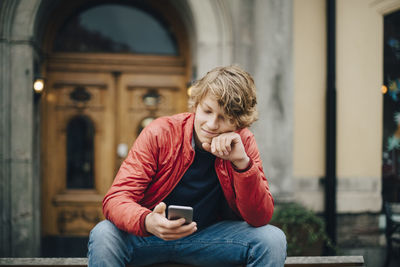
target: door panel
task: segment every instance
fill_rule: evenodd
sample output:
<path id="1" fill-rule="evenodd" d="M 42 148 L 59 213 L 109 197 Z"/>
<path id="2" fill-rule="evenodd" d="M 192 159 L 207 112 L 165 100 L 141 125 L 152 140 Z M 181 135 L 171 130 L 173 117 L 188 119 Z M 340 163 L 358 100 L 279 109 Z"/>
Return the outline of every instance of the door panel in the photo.
<path id="1" fill-rule="evenodd" d="M 48 64 L 46 91 L 43 96 L 42 109 L 42 169 L 43 173 L 42 200 L 42 236 L 87 236 L 96 223 L 103 219 L 101 203 L 130 147 L 138 135 L 142 126 L 153 118 L 187 111 L 187 99 L 186 86 L 187 76 L 179 58 L 174 61 L 169 58 L 164 62 L 162 58 L 148 57 L 152 60 L 146 65 L 135 57 L 129 62 L 126 57 L 122 60 L 119 54 L 95 64 L 99 57 L 88 55 L 81 55 L 77 57 L 56 55 Z M 67 137 L 70 133 L 70 140 L 83 133 L 79 127 L 74 133 L 68 125 L 78 119 L 93 124 L 93 165 L 89 162 L 80 162 L 92 157 L 82 157 L 82 160 L 75 160 L 76 168 L 74 173 L 90 171 L 93 181 L 93 188 L 68 188 L 67 184 L 68 151 L 80 151 L 68 148 Z M 140 62 L 144 67 L 139 69 L 135 62 Z M 93 60 L 84 61 L 85 56 Z M 123 71 L 117 71 L 119 65 Z"/>
<path id="2" fill-rule="evenodd" d="M 44 97 L 43 146 L 43 196 L 43 235 L 50 235 L 64 234 L 73 235 L 86 235 L 93 225 L 102 218 L 101 205 L 102 198 L 112 180 L 114 169 L 109 165 L 115 160 L 109 151 L 113 151 L 115 120 L 113 109 L 114 105 L 115 83 L 111 74 L 103 73 L 79 73 L 55 72 L 48 76 L 47 91 Z M 88 166 L 93 168 L 93 188 L 85 189 L 67 188 L 67 129 L 69 123 L 73 118 L 84 117 L 91 121 L 94 127 L 94 133 L 93 166 Z"/>
<path id="3" fill-rule="evenodd" d="M 140 129 L 147 125 L 153 119 L 162 116 L 170 115 L 186 111 L 186 104 L 187 100 L 185 79 L 178 75 L 165 75 L 143 74 L 127 74 L 122 76 L 119 84 L 118 119 L 118 143 L 125 144 L 130 148 L 140 132 Z M 122 162 L 124 158 L 120 157 L 117 161 L 117 169 Z"/>

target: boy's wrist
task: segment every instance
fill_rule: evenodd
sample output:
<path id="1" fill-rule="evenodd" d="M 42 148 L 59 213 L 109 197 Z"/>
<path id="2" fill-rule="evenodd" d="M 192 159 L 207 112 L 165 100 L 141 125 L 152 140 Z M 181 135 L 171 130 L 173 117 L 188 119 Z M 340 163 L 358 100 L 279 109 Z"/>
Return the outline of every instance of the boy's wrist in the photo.
<path id="1" fill-rule="evenodd" d="M 247 155 L 246 157 L 240 160 L 234 161 L 232 161 L 232 163 L 237 170 L 243 170 L 247 168 L 249 166 L 250 162 L 250 159 Z"/>

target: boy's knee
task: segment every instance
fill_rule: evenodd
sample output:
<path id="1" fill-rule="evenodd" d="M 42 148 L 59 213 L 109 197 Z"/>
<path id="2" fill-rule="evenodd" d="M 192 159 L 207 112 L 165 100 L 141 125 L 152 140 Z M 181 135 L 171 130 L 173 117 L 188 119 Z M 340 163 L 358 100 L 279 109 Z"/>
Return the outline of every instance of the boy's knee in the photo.
<path id="1" fill-rule="evenodd" d="M 117 241 L 112 239 L 119 239 L 118 237 L 120 236 L 119 231 L 120 231 L 114 224 L 107 220 L 104 220 L 97 224 L 91 231 L 89 237 L 89 243 L 100 243 L 105 244 L 113 242 Z"/>
<path id="2" fill-rule="evenodd" d="M 95 239 L 106 236 L 103 234 L 106 234 L 111 231 L 112 231 L 112 223 L 107 220 L 105 220 L 100 222 L 91 230 L 90 235 L 90 239 Z"/>
<path id="3" fill-rule="evenodd" d="M 123 259 L 129 258 L 126 252 L 127 251 L 126 246 L 124 242 L 124 233 L 108 220 L 104 220 L 95 226 L 90 233 L 88 247 L 88 262 L 89 266 L 121 266 L 125 263 Z"/>
<path id="4" fill-rule="evenodd" d="M 90 233 L 88 247 L 89 245 L 89 251 L 94 250 L 98 252 L 101 251 L 114 251 L 115 249 L 122 250 L 125 248 L 125 239 L 124 232 L 120 231 L 114 224 L 107 220 L 104 220 L 95 226 Z"/>
<path id="5" fill-rule="evenodd" d="M 252 266 L 284 266 L 285 259 L 287 254 L 286 252 L 287 248 L 286 237 L 282 230 L 274 226 L 270 225 L 266 225 L 261 227 L 255 228 L 251 231 L 251 247 L 250 256 L 248 260 L 248 264 Z"/>
<path id="6" fill-rule="evenodd" d="M 269 251 L 275 253 L 282 253 L 286 256 L 287 243 L 285 234 L 282 230 L 274 226 L 270 225 L 268 225 L 261 227 L 257 228 L 256 238 L 256 242 Z"/>

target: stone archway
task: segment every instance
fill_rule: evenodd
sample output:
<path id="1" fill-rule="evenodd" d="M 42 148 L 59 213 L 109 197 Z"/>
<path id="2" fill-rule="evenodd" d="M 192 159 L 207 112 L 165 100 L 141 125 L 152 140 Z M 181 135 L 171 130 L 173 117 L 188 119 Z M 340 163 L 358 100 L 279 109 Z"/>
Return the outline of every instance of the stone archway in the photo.
<path id="1" fill-rule="evenodd" d="M 189 38 L 191 43 L 192 51 L 193 78 L 197 78 L 203 75 L 215 66 L 233 64 L 233 22 L 232 13 L 229 9 L 229 3 L 225 0 L 207 0 L 203 1 L 189 0 L 176 0 L 171 2 L 176 8 L 180 14 L 183 21 L 190 34 Z"/>

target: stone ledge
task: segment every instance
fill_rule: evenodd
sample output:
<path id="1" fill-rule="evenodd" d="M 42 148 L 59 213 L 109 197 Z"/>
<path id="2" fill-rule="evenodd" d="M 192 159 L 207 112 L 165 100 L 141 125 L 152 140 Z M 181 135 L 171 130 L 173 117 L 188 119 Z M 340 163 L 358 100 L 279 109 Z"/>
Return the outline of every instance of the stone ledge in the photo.
<path id="1" fill-rule="evenodd" d="M 312 256 L 310 257 L 287 257 L 285 264 L 286 267 L 303 267 L 307 266 L 320 267 L 328 266 L 332 267 L 337 266 L 364 266 L 364 260 L 363 256 Z M 82 267 L 87 266 L 87 258 L 0 258 L 0 266 L 17 266 L 21 267 L 32 266 L 54 266 L 58 267 L 67 266 Z M 151 267 L 189 267 L 189 265 L 173 264 L 166 263 L 164 264 L 151 265 Z"/>

